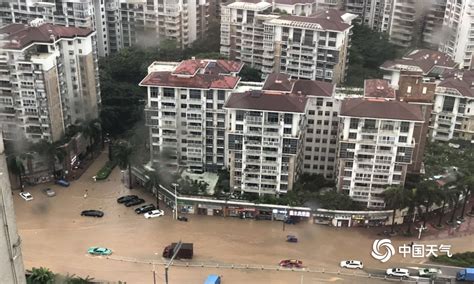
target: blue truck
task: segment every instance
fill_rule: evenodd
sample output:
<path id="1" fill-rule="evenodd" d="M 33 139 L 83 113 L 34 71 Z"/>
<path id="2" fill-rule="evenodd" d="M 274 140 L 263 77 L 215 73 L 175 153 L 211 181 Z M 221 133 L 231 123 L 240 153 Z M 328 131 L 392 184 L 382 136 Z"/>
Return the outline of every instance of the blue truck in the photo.
<path id="1" fill-rule="evenodd" d="M 466 268 L 457 272 L 456 279 L 459 281 L 474 281 L 474 268 Z"/>
<path id="2" fill-rule="evenodd" d="M 203 283 L 206 284 L 221 284 L 221 277 L 217 275 L 211 274 L 210 276 L 209 274 L 205 282 Z"/>

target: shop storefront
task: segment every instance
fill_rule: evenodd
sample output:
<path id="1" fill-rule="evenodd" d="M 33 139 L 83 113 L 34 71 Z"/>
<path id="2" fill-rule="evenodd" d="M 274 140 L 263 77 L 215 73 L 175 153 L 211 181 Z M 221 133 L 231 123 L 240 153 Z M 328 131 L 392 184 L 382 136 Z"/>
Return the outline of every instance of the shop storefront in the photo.
<path id="1" fill-rule="evenodd" d="M 368 227 L 385 225 L 388 221 L 392 211 L 383 210 L 385 211 L 345 211 L 337 210 L 317 209 L 314 214 L 313 223 L 318 224 L 330 225 L 338 227 Z"/>
<path id="2" fill-rule="evenodd" d="M 203 204 L 198 204 L 198 208 L 197 213 L 199 215 L 218 216 L 223 216 L 223 211 L 222 206 L 217 205 Z"/>
<path id="3" fill-rule="evenodd" d="M 275 209 L 272 210 L 273 220 L 281 221 L 285 221 L 287 218 L 288 214 L 287 210 Z"/>

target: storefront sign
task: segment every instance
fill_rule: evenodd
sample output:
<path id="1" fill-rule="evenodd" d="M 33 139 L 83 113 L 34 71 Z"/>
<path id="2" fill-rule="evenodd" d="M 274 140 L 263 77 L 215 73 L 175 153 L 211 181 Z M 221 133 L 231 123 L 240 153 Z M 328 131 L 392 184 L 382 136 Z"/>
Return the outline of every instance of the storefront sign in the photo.
<path id="1" fill-rule="evenodd" d="M 289 216 L 307 217 L 310 217 L 311 213 L 307 211 L 301 211 L 289 210 Z"/>

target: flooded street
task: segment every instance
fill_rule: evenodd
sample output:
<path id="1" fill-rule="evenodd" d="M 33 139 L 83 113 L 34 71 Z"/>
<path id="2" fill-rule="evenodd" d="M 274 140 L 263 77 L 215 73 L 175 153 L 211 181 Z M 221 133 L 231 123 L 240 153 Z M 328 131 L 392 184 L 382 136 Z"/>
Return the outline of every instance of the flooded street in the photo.
<path id="1" fill-rule="evenodd" d="M 150 194 L 138 189 L 127 190 L 121 183 L 121 172 L 117 167 L 106 182 L 93 182 L 92 177 L 105 162 L 106 156 L 104 152 L 79 180 L 73 182 L 69 188 L 52 185 L 41 185 L 25 189 L 34 195 L 34 200 L 29 202 L 20 199 L 16 190 L 14 197 L 18 226 L 22 241 L 25 264 L 26 268 L 45 266 L 58 273 L 68 273 L 83 276 L 89 275 L 97 279 L 111 281 L 126 281 L 130 283 L 153 283 L 153 266 L 150 262 L 163 263 L 161 252 L 166 245 L 180 240 L 194 243 L 194 263 L 207 263 L 227 265 L 237 264 L 276 266 L 280 260 L 292 258 L 302 260 L 305 266 L 311 269 L 339 270 L 339 261 L 352 258 L 364 261 L 366 267 L 387 268 L 390 264 L 381 264 L 370 257 L 372 243 L 377 236 L 370 237 L 356 230 L 334 228 L 306 223 L 285 226 L 285 232 L 281 222 L 246 220 L 229 217 L 220 217 L 189 215 L 189 222 L 173 221 L 170 209 L 165 209 L 165 217 L 146 219 L 129 208 L 115 202 L 118 197 L 127 194 L 135 194 L 154 204 L 156 199 Z M 317 283 L 329 282 L 348 283 L 381 283 L 367 278 L 350 278 L 333 274 L 322 274 L 295 272 L 221 269 L 215 268 L 186 268 L 172 266 L 170 270 L 170 283 L 203 283 L 207 273 L 223 275 L 223 283 Z M 90 256 L 86 253 L 89 246 L 103 246 L 113 250 L 112 259 Z M 80 217 L 80 212 L 87 209 L 97 209 L 106 212 L 103 218 Z M 164 283 L 164 266 L 155 265 L 157 283 Z M 58 195 L 49 199 L 40 190 L 48 186 L 54 189 Z M 286 243 L 287 234 L 297 235 L 300 241 L 296 243 Z M 393 261 L 406 262 L 411 260 L 395 256 Z"/>

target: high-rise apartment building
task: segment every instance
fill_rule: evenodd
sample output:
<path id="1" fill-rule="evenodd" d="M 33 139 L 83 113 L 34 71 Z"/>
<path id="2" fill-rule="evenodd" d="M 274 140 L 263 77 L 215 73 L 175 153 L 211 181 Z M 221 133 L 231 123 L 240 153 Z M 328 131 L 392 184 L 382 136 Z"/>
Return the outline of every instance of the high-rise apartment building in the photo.
<path id="1" fill-rule="evenodd" d="M 151 160 L 154 164 L 166 164 L 171 168 L 184 167 L 194 171 L 216 171 L 225 167 L 227 157 L 225 149 L 226 141 L 225 137 L 226 117 L 223 107 L 226 100 L 237 86 L 240 79 L 237 75 L 244 65 L 238 62 L 225 60 L 197 60 L 193 59 L 183 61 L 179 63 L 167 62 L 155 62 L 148 68 L 148 74 L 139 85 L 147 88 L 148 99 L 145 111 L 146 115 L 146 123 L 150 130 Z M 165 155 L 167 160 L 162 160 Z"/>
<path id="2" fill-rule="evenodd" d="M 61 25 L 88 28 L 95 30 L 98 54 L 101 56 L 105 56 L 122 48 L 138 44 L 149 46 L 157 46 L 161 40 L 168 39 L 175 40 L 180 48 L 187 46 L 195 40 L 204 36 L 208 29 L 209 11 L 209 3 L 204 0 L 177 1 L 169 0 L 61 0 L 54 1 L 23 0 L 15 0 L 0 4 L 0 26 L 10 23 L 27 23 L 36 18 L 41 18 L 50 23 Z"/>
<path id="3" fill-rule="evenodd" d="M 441 41 L 440 50 L 450 55 L 456 63 L 458 63 L 460 68 L 467 69 L 472 69 L 474 66 L 474 39 L 473 35 L 474 31 L 474 18 L 472 15 L 474 12 L 474 2 L 471 0 L 458 1 L 460 0 L 447 0 L 446 9 L 444 19 L 444 29 L 440 39 Z"/>
<path id="4" fill-rule="evenodd" d="M 435 92 L 435 99 L 432 114 L 430 129 L 431 139 L 434 140 L 447 141 L 453 139 L 474 140 L 474 91 L 472 87 L 474 84 L 474 71 L 470 70 L 454 70 L 444 76 L 443 80 L 438 85 Z"/>
<path id="5" fill-rule="evenodd" d="M 365 85 L 365 98 L 347 99 L 342 102 L 340 117 L 341 121 L 339 148 L 339 163 L 337 183 L 338 189 L 369 208 L 384 208 L 383 192 L 388 185 L 404 185 L 408 166 L 412 163 L 413 152 L 416 144 L 414 137 L 415 125 L 424 123 L 424 118 L 420 107 L 418 106 L 395 100 L 395 91 L 389 87 L 387 82 L 377 80 Z"/>
<path id="6" fill-rule="evenodd" d="M 68 125 L 97 118 L 100 101 L 97 60 L 94 50 L 93 43 L 94 32 L 89 29 L 61 26 L 43 23 L 40 19 L 33 21 L 30 25 L 18 24 L 10 24 L 0 29 L 0 45 L 0 97 L 2 107 L 0 113 L 5 139 L 20 139 L 24 136 L 33 141 L 44 139 L 51 141 L 56 141 L 60 139 Z"/>
<path id="7" fill-rule="evenodd" d="M 1 214 L 0 223 L 0 283 L 26 284 L 25 271 L 22 257 L 21 244 L 21 240 L 18 234 L 16 225 L 11 186 L 10 184 L 8 171 L 5 152 L 4 149 L 2 133 L 0 131 L 0 216 Z"/>
<path id="8" fill-rule="evenodd" d="M 226 102 L 225 107 L 228 117 L 227 128 L 229 156 L 230 186 L 236 191 L 278 195 L 292 189 L 300 171 L 301 153 L 305 127 L 305 117 L 307 102 L 307 98 L 299 94 L 289 94 L 277 91 L 256 90 L 243 93 L 233 93 Z"/>
<path id="9" fill-rule="evenodd" d="M 320 174 L 329 179 L 333 179 L 336 171 L 337 157 L 338 125 L 339 121 L 338 114 L 340 110 L 341 98 L 337 98 L 335 91 L 335 84 L 313 80 L 291 80 L 288 75 L 282 73 L 278 74 L 273 73 L 266 78 L 263 90 L 289 94 L 291 93 L 305 96 L 307 100 L 307 105 L 305 119 L 306 130 L 304 134 L 302 159 L 303 159 L 302 171 L 307 173 L 316 174 Z"/>
<path id="10" fill-rule="evenodd" d="M 279 15 L 272 13 L 272 4 L 267 2 L 252 3 L 248 2 L 235 2 L 222 7 L 221 24 L 221 54 L 227 56 L 232 59 L 236 59 L 262 71 L 264 76 L 276 72 L 285 73 L 296 79 L 302 79 L 319 80 L 337 83 L 344 81 L 346 68 L 347 52 L 350 41 L 350 31 L 352 27 L 351 23 L 355 15 L 332 10 L 321 11 L 309 16 Z"/>

